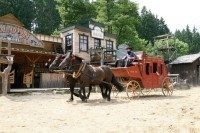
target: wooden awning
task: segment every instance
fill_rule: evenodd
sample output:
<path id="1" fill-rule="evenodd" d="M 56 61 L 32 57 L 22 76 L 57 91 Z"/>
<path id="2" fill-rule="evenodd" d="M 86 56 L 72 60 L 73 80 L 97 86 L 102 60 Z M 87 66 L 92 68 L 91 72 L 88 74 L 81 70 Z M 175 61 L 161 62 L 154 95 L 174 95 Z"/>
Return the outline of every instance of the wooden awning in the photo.
<path id="1" fill-rule="evenodd" d="M 55 58 L 56 54 L 57 53 L 52 52 L 38 51 L 32 50 L 20 49 L 12 48 L 11 54 L 14 55 L 14 63 L 18 64 L 22 64 L 31 63 L 29 64 L 44 63 L 49 62 L 50 59 L 50 62 Z"/>

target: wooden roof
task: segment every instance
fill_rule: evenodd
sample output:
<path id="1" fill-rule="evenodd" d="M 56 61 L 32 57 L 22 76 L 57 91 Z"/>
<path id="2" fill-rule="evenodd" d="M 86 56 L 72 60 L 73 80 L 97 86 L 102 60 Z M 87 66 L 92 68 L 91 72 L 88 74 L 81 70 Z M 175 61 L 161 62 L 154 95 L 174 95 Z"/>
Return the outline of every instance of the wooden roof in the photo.
<path id="1" fill-rule="evenodd" d="M 193 54 L 181 56 L 176 59 L 172 62 L 169 64 L 180 64 L 193 63 L 195 61 L 199 58 L 200 58 L 200 54 L 199 53 L 197 54 Z"/>
<path id="2" fill-rule="evenodd" d="M 0 22 L 6 23 L 13 24 L 23 27 L 25 25 L 17 19 L 13 14 L 10 13 L 1 17 L 0 18 Z"/>

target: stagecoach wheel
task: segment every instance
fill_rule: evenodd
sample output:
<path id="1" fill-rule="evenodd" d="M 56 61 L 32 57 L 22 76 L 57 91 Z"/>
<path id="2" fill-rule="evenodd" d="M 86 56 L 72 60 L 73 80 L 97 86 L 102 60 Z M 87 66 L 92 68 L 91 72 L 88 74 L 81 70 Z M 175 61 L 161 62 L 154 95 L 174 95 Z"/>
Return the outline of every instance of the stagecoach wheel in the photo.
<path id="1" fill-rule="evenodd" d="M 133 80 L 129 82 L 126 87 L 126 92 L 128 97 L 130 98 L 135 97 L 139 97 L 141 93 L 141 89 L 140 85 L 137 81 Z"/>
<path id="2" fill-rule="evenodd" d="M 173 92 L 173 80 L 168 77 L 167 77 L 163 79 L 162 86 L 162 91 L 164 96 L 171 96 Z"/>
<path id="3" fill-rule="evenodd" d="M 117 97 L 119 93 L 119 92 L 113 84 L 112 88 L 112 92 L 114 97 Z"/>
<path id="4" fill-rule="evenodd" d="M 149 94 L 151 91 L 151 89 L 142 88 L 141 91 L 141 92 L 144 96 Z"/>

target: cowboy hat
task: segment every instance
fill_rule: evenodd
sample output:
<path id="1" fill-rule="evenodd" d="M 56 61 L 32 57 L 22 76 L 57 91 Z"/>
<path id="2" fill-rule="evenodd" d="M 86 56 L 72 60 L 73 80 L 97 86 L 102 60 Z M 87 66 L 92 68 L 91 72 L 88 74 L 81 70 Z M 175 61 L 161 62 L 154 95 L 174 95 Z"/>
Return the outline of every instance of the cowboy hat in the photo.
<path id="1" fill-rule="evenodd" d="M 132 50 L 132 48 L 131 47 L 127 47 L 126 50 L 128 49 Z"/>

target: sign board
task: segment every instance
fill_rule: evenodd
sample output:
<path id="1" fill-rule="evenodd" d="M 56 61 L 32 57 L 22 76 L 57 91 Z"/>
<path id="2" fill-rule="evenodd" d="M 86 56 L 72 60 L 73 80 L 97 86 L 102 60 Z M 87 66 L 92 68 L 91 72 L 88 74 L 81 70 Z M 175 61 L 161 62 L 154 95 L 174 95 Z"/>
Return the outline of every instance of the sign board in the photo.
<path id="1" fill-rule="evenodd" d="M 95 38 L 103 39 L 104 38 L 104 34 L 101 29 L 100 27 L 95 26 L 93 30 L 91 30 L 91 36 Z"/>
<path id="2" fill-rule="evenodd" d="M 44 47 L 43 43 L 39 40 L 29 31 L 22 27 L 14 25 L 8 24 L 6 24 L 0 23 L 0 40 L 11 41 L 11 42 L 23 44 L 28 45 L 35 47 Z"/>

